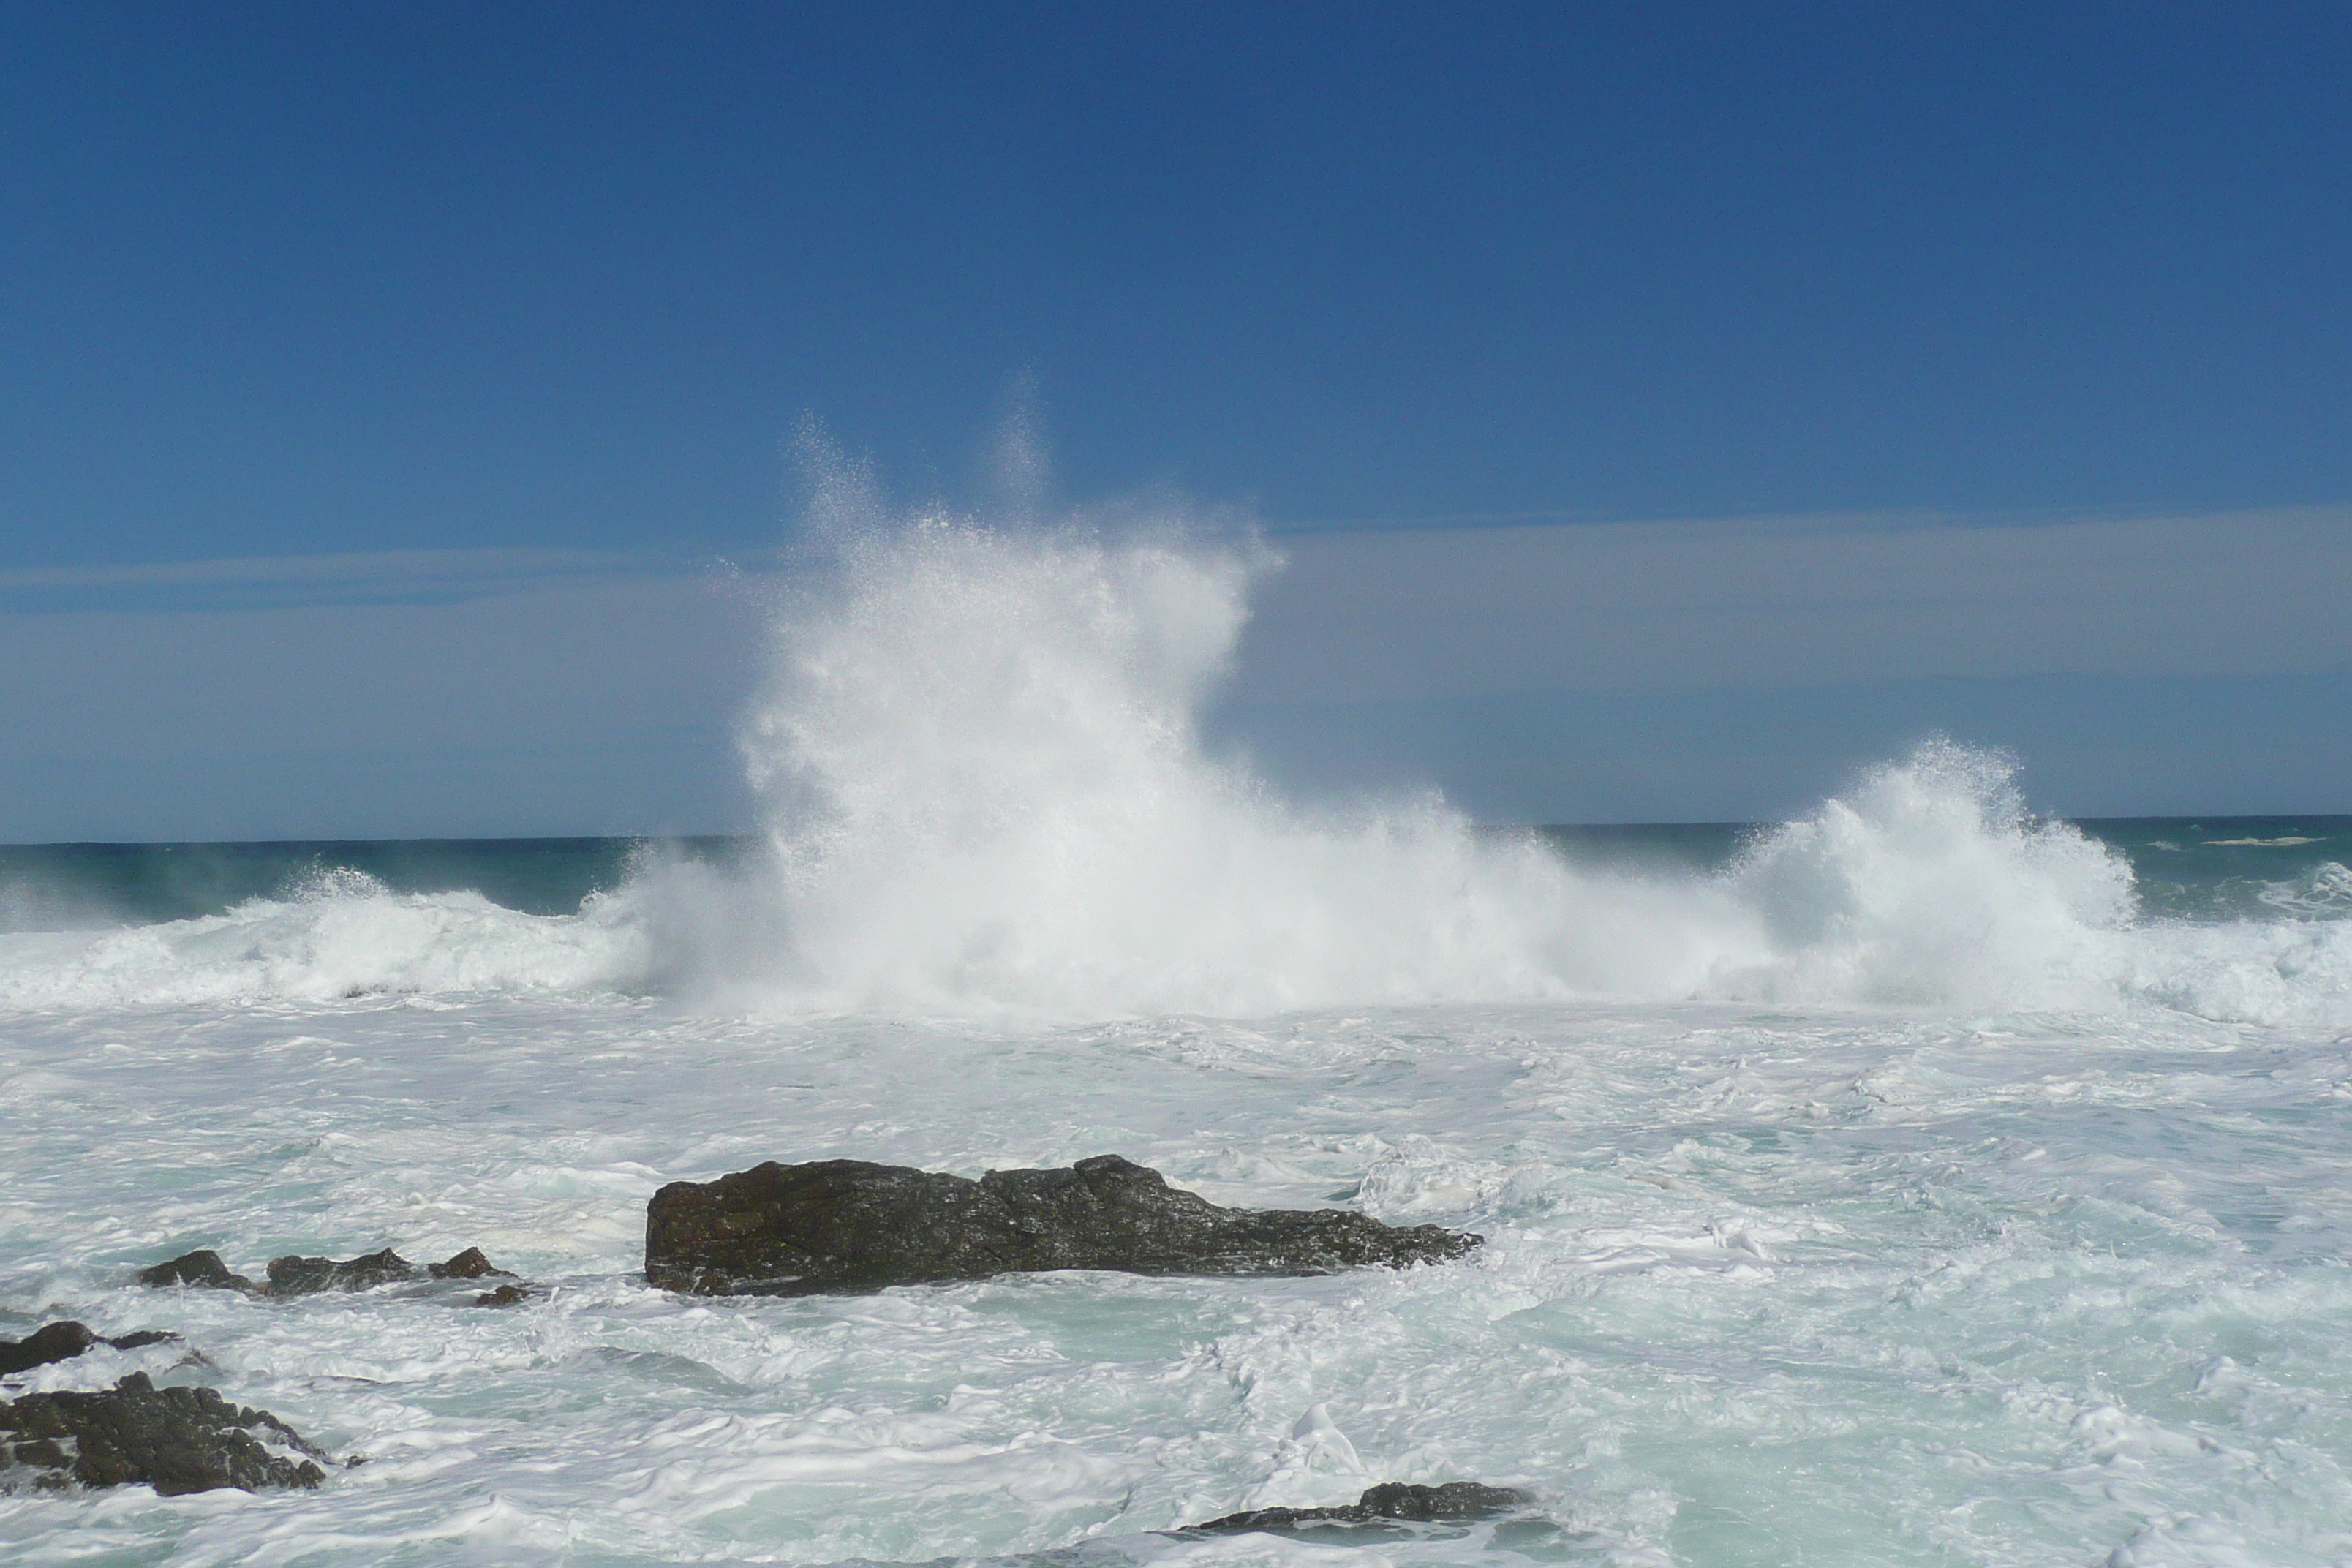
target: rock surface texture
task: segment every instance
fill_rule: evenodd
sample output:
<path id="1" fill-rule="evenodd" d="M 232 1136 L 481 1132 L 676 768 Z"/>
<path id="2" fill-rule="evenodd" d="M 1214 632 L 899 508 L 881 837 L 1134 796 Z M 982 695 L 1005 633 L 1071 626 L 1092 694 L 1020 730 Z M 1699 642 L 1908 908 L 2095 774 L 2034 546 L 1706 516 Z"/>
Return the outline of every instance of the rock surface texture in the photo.
<path id="1" fill-rule="evenodd" d="M 139 1272 L 139 1282 L 156 1287 L 184 1285 L 231 1289 L 275 1297 L 291 1297 L 336 1290 L 363 1290 L 387 1284 L 426 1280 L 514 1278 L 493 1265 L 478 1247 L 469 1247 L 446 1261 L 418 1268 L 388 1248 L 346 1260 L 287 1256 L 269 1261 L 263 1283 L 229 1270 L 216 1252 L 207 1249 L 196 1250 Z"/>
<path id="2" fill-rule="evenodd" d="M 1527 1508 L 1530 1500 L 1516 1490 L 1458 1480 L 1435 1487 L 1391 1482 L 1367 1489 L 1356 1504 L 1308 1509 L 1276 1508 L 1234 1514 L 1188 1528 L 1203 1532 L 1235 1533 L 1253 1531 L 1278 1532 L 1318 1524 L 1359 1524 L 1386 1521 L 1415 1522 L 1478 1521 Z"/>
<path id="3" fill-rule="evenodd" d="M 1304 1275 L 1375 1265 L 1395 1267 L 1459 1258 L 1484 1238 L 1429 1226 L 1399 1228 L 1348 1210 L 1256 1211 L 1223 1207 L 1169 1185 L 1158 1172 L 1105 1154 L 1063 1168 L 990 1172 L 978 1180 L 845 1159 L 792 1165 L 771 1163 L 704 1184 L 673 1183 L 657 1191 L 647 1206 L 646 1275 L 656 1286 L 699 1294 L 800 1295 L 871 1290 L 895 1285 L 968 1279 L 1016 1271 L 1099 1269 L 1157 1275 Z"/>
<path id="4" fill-rule="evenodd" d="M 108 1391 L 29 1394 L 0 1405 L 0 1486 L 23 1479 L 40 1489 L 146 1483 L 166 1496 L 225 1488 L 317 1487 L 325 1474 L 310 1458 L 293 1458 L 270 1451 L 273 1446 L 312 1456 L 319 1451 L 269 1413 L 231 1405 L 211 1388 L 156 1387 L 144 1373 L 132 1373 Z"/>
<path id="5" fill-rule="evenodd" d="M 177 1339 L 178 1335 L 158 1331 L 143 1331 L 119 1337 L 99 1336 L 79 1321 L 65 1321 L 47 1324 L 20 1341 L 0 1340 L 0 1375 L 23 1372 L 35 1367 L 71 1359 L 100 1344 L 118 1349 L 131 1349 Z"/>

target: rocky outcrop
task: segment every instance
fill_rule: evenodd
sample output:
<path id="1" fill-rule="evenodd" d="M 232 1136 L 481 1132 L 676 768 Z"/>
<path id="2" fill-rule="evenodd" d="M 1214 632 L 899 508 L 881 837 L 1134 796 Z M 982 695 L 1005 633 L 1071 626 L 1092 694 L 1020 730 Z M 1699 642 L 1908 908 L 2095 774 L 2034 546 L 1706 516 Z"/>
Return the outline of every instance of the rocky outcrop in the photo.
<path id="1" fill-rule="evenodd" d="M 388 1248 L 346 1260 L 286 1256 L 269 1261 L 262 1283 L 229 1270 L 216 1252 L 209 1249 L 196 1250 L 139 1272 L 139 1282 L 156 1287 L 180 1285 L 234 1289 L 270 1297 L 293 1297 L 326 1291 L 360 1291 L 387 1284 L 446 1279 L 513 1279 L 513 1275 L 496 1268 L 478 1247 L 469 1247 L 446 1261 L 419 1268 Z"/>
<path id="2" fill-rule="evenodd" d="M 0 1486 L 23 1481 L 42 1489 L 146 1483 L 166 1496 L 225 1488 L 317 1487 L 324 1477 L 317 1449 L 269 1413 L 231 1405 L 212 1388 L 156 1387 L 144 1373 L 132 1373 L 108 1391 L 29 1394 L 0 1405 Z M 275 1447 L 314 1458 L 289 1458 Z"/>
<path id="3" fill-rule="evenodd" d="M 74 1358 L 100 1344 L 118 1349 L 131 1349 L 178 1339 L 174 1334 L 158 1331 L 143 1331 L 119 1337 L 99 1336 L 79 1321 L 65 1321 L 48 1324 L 20 1341 L 0 1340 L 0 1375 L 19 1373 L 39 1366 Z"/>
<path id="4" fill-rule="evenodd" d="M 275 1296 L 297 1296 L 326 1291 L 366 1290 L 383 1285 L 428 1279 L 478 1279 L 496 1276 L 512 1278 L 496 1268 L 478 1247 L 470 1247 L 447 1260 L 420 1268 L 404 1259 L 390 1248 L 340 1262 L 320 1258 L 288 1257 L 273 1259 L 268 1266 L 266 1293 Z"/>
<path id="5" fill-rule="evenodd" d="M 1474 1521 L 1526 1509 L 1531 1500 L 1516 1490 L 1458 1480 L 1435 1486 L 1388 1482 L 1367 1489 L 1356 1504 L 1308 1509 L 1276 1508 L 1233 1514 L 1188 1529 L 1208 1533 L 1280 1532 L 1319 1524 L 1360 1524 L 1385 1521 L 1407 1522 Z"/>
<path id="6" fill-rule="evenodd" d="M 1167 1184 L 1159 1172 L 1104 1154 L 1066 1168 L 993 1171 L 976 1180 L 845 1159 L 791 1165 L 771 1163 L 704 1184 L 673 1183 L 657 1191 L 647 1206 L 646 1275 L 656 1286 L 700 1294 L 796 1295 L 870 1290 L 894 1285 L 968 1279 L 1016 1271 L 1100 1269 L 1154 1275 L 1305 1275 L 1370 1266 L 1399 1267 L 1460 1258 L 1484 1238 L 1432 1226 L 1398 1228 L 1349 1210 L 1257 1211 L 1222 1207 Z"/>

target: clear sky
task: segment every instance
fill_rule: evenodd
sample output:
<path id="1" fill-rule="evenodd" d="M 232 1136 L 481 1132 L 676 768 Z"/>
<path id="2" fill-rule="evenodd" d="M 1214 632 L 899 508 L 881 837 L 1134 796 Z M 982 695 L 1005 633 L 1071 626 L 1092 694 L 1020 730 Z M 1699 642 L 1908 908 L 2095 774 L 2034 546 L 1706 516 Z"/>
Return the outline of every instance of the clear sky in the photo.
<path id="1" fill-rule="evenodd" d="M 1081 502 L 1157 486 L 1251 509 L 1293 550 L 1221 724 L 1302 788 L 1373 778 L 1436 782 L 1489 817 L 1744 816 L 1791 808 L 1874 752 L 1935 725 L 2018 746 L 2058 810 L 2352 810 L 2352 644 L 2280 627 L 2265 596 L 2352 587 L 2352 9 L 2340 5 L 627 6 L 578 5 L 0 5 L 0 639 L 25 671 L 0 702 L 0 837 L 661 829 L 740 822 L 725 735 L 742 658 L 721 617 L 665 613 L 677 563 L 772 547 L 789 530 L 787 437 L 813 412 L 907 494 L 969 490 L 1015 384 L 1034 385 L 1062 492 Z M 1350 684 L 1298 673 L 1348 637 L 1429 530 L 1465 591 L 1530 570 L 1502 534 L 1570 542 L 1527 559 L 1592 581 L 1655 568 L 1626 524 L 1742 530 L 1742 581 L 1806 560 L 1801 539 L 1885 530 L 1928 541 L 1840 603 L 1895 604 L 1957 531 L 2016 543 L 1983 569 L 1975 652 L 1874 610 L 1842 654 L 1780 657 L 1773 626 L 1710 660 L 1660 630 L 1715 590 L 1626 627 L 1616 664 L 1496 680 L 1435 621 L 1396 620 Z M 585 679 L 565 595 L 596 595 L 640 645 L 641 712 Z M 2105 641 L 2007 636 L 2129 592 L 2203 619 L 2180 638 L 2108 615 Z M 459 672 L 403 669 L 394 647 L 431 647 L 454 604 L 480 620 L 478 658 Z M 2158 587 L 2104 564 L 2169 540 L 2200 565 Z M 2090 552 L 2016 537 L 2098 525 Z M 410 739 L 350 714 L 411 712 Z"/>

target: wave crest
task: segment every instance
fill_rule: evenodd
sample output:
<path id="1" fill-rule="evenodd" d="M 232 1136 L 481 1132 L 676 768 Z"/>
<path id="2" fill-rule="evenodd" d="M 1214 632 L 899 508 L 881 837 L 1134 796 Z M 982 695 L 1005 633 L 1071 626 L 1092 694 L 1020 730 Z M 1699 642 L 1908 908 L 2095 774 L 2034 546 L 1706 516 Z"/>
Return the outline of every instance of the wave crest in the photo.
<path id="1" fill-rule="evenodd" d="M 593 895 L 577 916 L 541 917 L 504 909 L 472 892 L 401 894 L 348 868 L 314 873 L 279 900 L 250 900 L 220 915 L 106 931 L 0 938 L 0 1005 L 16 1009 L 324 999 L 374 994 L 610 987 L 646 974 L 646 933 L 625 900 Z"/>

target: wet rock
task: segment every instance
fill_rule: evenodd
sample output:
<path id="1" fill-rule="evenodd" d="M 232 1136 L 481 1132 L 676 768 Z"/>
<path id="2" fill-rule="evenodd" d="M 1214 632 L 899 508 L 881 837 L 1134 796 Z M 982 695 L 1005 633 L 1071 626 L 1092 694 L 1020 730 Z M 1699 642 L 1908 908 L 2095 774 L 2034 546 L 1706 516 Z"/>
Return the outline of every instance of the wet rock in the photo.
<path id="1" fill-rule="evenodd" d="M 288 1297 L 331 1291 L 361 1291 L 387 1284 L 407 1282 L 424 1277 L 419 1269 L 388 1247 L 380 1251 L 340 1262 L 327 1258 L 289 1256 L 273 1259 L 267 1265 L 267 1295 Z"/>
<path id="2" fill-rule="evenodd" d="M 471 1304 L 476 1307 L 499 1308 L 521 1304 L 530 1299 L 535 1292 L 520 1285 L 509 1283 L 477 1296 Z"/>
<path id="3" fill-rule="evenodd" d="M 428 1272 L 433 1279 L 474 1279 L 488 1277 L 509 1277 L 506 1271 L 498 1268 L 478 1247 L 469 1247 L 443 1263 L 428 1265 Z"/>
<path id="4" fill-rule="evenodd" d="M 187 1285 L 233 1289 L 274 1297 L 294 1297 L 327 1291 L 365 1290 L 387 1284 L 433 1279 L 470 1279 L 513 1277 L 493 1265 L 478 1247 L 469 1247 L 446 1261 L 419 1268 L 389 1248 L 345 1260 L 290 1256 L 271 1259 L 260 1284 L 227 1269 L 216 1252 L 201 1249 L 139 1272 L 138 1280 L 152 1286 Z"/>
<path id="5" fill-rule="evenodd" d="M 213 1388 L 156 1387 L 144 1373 L 132 1373 L 108 1391 L 29 1394 L 0 1405 L 0 1485 L 25 1479 L 37 1488 L 98 1487 L 145 1482 L 165 1496 L 225 1488 L 317 1487 L 325 1474 L 311 1458 L 289 1458 L 273 1447 L 316 1458 L 320 1451 L 268 1412 L 230 1405 Z"/>
<path id="6" fill-rule="evenodd" d="M 155 1287 L 181 1285 L 252 1291 L 257 1288 L 251 1279 L 229 1271 L 217 1252 L 210 1249 L 199 1249 L 142 1270 L 136 1277 L 141 1283 Z"/>
<path id="7" fill-rule="evenodd" d="M 1484 1238 L 1429 1226 L 1399 1228 L 1348 1210 L 1256 1211 L 1223 1207 L 1168 1185 L 1159 1172 L 1104 1154 L 1062 1169 L 992 1171 L 977 1180 L 845 1159 L 792 1165 L 771 1163 L 704 1184 L 672 1183 L 648 1203 L 646 1275 L 656 1286 L 696 1293 L 792 1295 L 871 1290 L 892 1285 L 967 1279 L 1015 1271 L 1106 1269 L 1153 1275 L 1314 1275 L 1373 1265 L 1394 1267 L 1460 1258 Z"/>
<path id="8" fill-rule="evenodd" d="M 158 1331 L 143 1331 L 119 1337 L 100 1336 L 77 1321 L 65 1321 L 48 1324 L 20 1341 L 0 1340 L 0 1375 L 23 1372 L 34 1367 L 74 1358 L 100 1344 L 118 1349 L 131 1349 L 177 1339 L 175 1334 Z"/>
<path id="9" fill-rule="evenodd" d="M 1386 1521 L 1418 1522 L 1480 1521 L 1527 1508 L 1532 1500 L 1516 1490 L 1458 1480 L 1435 1486 L 1388 1482 L 1367 1489 L 1356 1504 L 1310 1509 L 1278 1508 L 1238 1513 L 1186 1528 L 1208 1533 L 1279 1532 L 1318 1524 L 1359 1524 Z"/>

